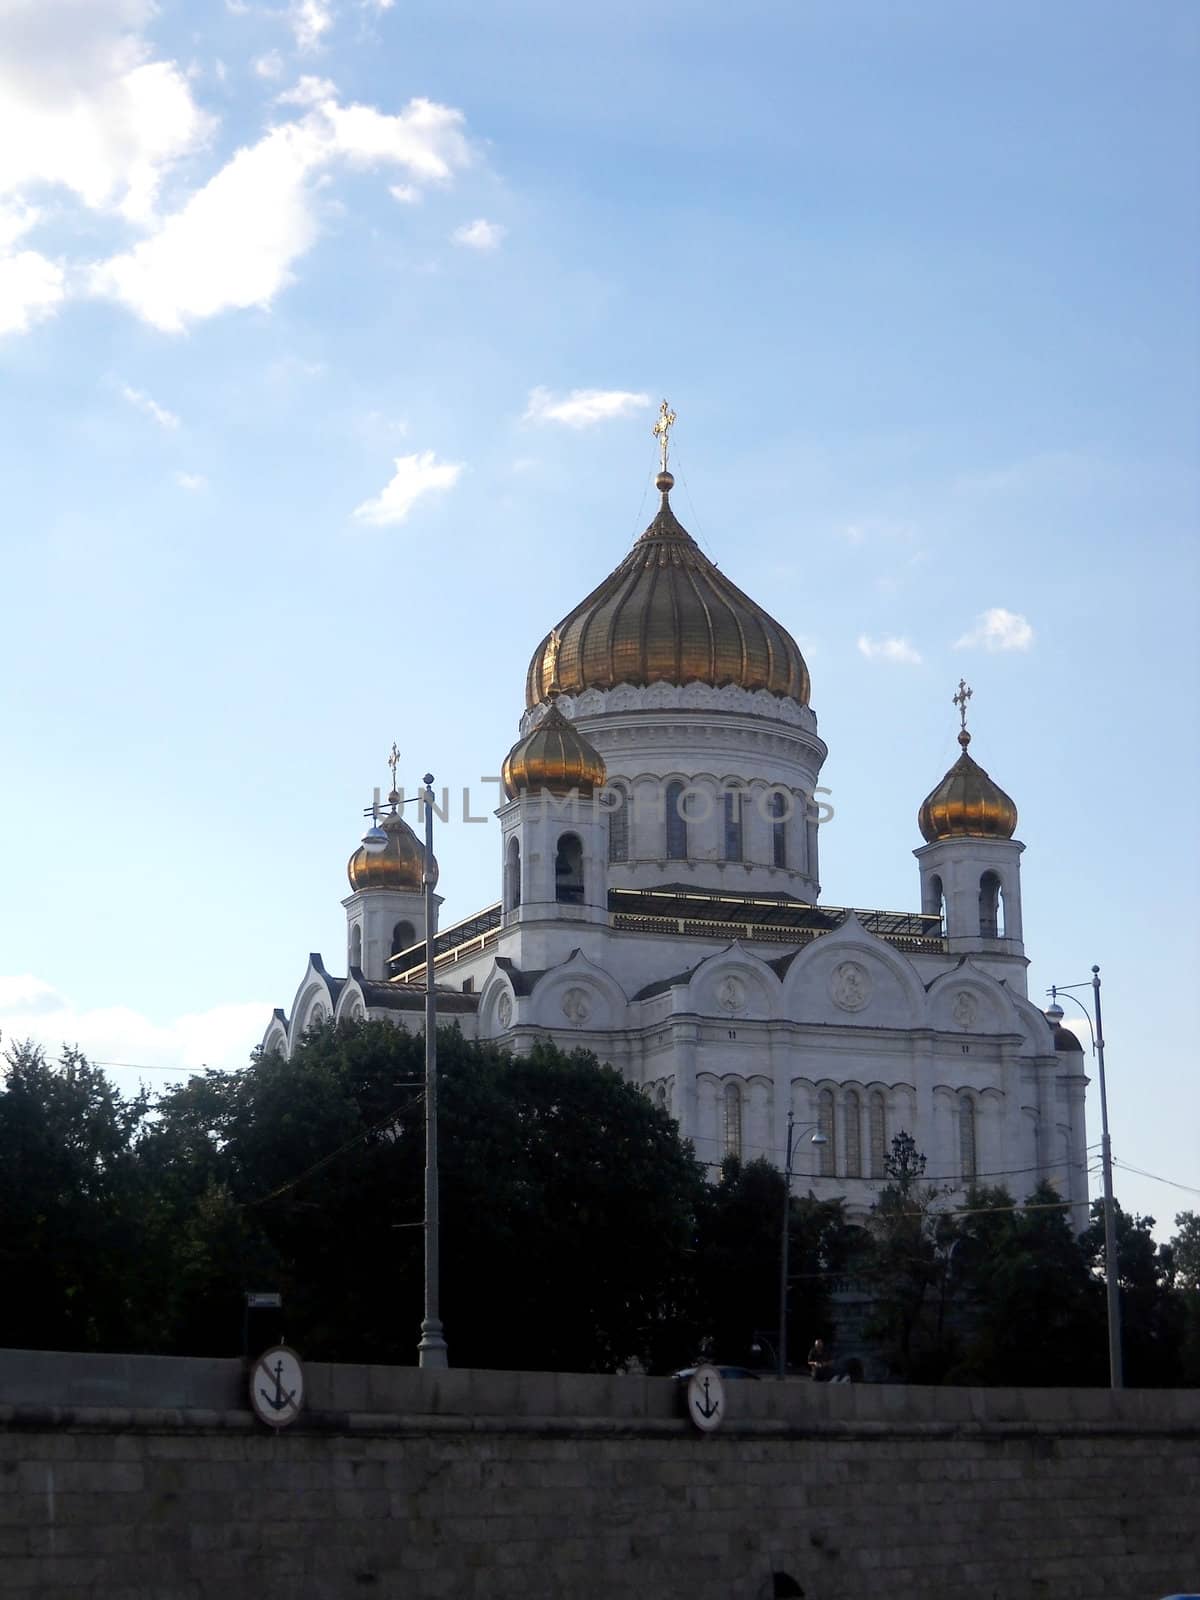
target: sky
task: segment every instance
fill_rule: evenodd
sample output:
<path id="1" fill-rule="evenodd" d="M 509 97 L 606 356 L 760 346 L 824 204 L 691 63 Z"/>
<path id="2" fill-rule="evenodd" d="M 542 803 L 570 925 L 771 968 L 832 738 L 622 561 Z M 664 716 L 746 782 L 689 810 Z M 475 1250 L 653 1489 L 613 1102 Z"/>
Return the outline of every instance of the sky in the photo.
<path id="1" fill-rule="evenodd" d="M 454 819 L 438 835 L 444 925 L 499 896 L 498 824 L 462 822 L 463 786 L 485 812 L 521 711 L 527 659 L 544 634 L 620 560 L 654 511 L 652 422 L 663 395 L 675 407 L 673 507 L 706 552 L 796 635 L 810 666 L 834 814 L 820 838 L 825 903 L 902 910 L 918 907 L 916 807 L 957 755 L 954 688 L 969 680 L 974 755 L 1018 802 L 1030 994 L 1101 974 L 1117 1198 L 1170 1232 L 1175 1212 L 1200 1207 L 1197 524 L 1200 13 L 1189 0 L 964 6 L 957 0 L 744 0 L 742 5 L 363 0 L 0 0 L 0 674 L 9 776 L 0 793 L 0 1032 L 80 1045 L 128 1090 L 246 1061 L 276 1005 L 289 1006 L 311 949 L 344 971 L 346 864 L 394 739 L 410 789 L 425 769 L 451 789 Z M 1094 1080 L 1088 1142 L 1100 1139 Z"/>

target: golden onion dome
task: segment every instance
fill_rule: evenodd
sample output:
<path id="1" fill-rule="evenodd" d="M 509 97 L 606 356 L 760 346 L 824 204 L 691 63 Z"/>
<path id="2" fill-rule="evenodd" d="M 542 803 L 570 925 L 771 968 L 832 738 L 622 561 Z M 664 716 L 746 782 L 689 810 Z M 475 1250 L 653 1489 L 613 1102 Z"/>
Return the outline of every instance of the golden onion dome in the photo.
<path id="1" fill-rule="evenodd" d="M 352 890 L 372 888 L 419 892 L 423 887 L 425 849 L 413 830 L 395 807 L 396 802 L 390 797 L 394 808 L 376 824 L 387 837 L 386 845 L 379 851 L 369 851 L 361 845 L 350 858 L 347 869 Z M 432 864 L 432 880 L 436 886 L 438 867 L 435 858 Z"/>
<path id="2" fill-rule="evenodd" d="M 553 691 L 574 695 L 590 688 L 606 689 L 619 684 L 693 683 L 761 690 L 808 704 L 811 682 L 803 657 L 790 634 L 718 570 L 677 520 L 667 498 L 675 480 L 665 469 L 656 480 L 663 497 L 659 511 L 623 562 L 542 641 L 534 653 L 527 673 L 526 704 L 531 707 L 545 701 Z"/>
<path id="3" fill-rule="evenodd" d="M 1006 839 L 1013 837 L 1019 816 L 1015 803 L 967 753 L 971 735 L 964 727 L 957 736 L 963 753 L 933 791 L 923 801 L 918 814 L 918 826 L 927 843 L 960 836 Z"/>
<path id="4" fill-rule="evenodd" d="M 505 792 L 510 799 L 523 792 L 536 793 L 542 790 L 561 796 L 576 791 L 584 798 L 605 786 L 606 768 L 602 756 L 559 710 L 553 694 L 548 710 L 536 727 L 515 744 L 504 760 L 501 777 Z"/>

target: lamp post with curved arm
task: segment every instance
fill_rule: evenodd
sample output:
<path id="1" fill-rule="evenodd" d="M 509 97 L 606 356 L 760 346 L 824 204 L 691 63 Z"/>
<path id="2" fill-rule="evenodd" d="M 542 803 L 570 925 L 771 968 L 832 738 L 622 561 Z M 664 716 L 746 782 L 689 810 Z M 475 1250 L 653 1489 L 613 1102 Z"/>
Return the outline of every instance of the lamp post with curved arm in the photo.
<path id="1" fill-rule="evenodd" d="M 784 1193 L 780 1260 L 779 1327 L 777 1350 L 777 1375 L 780 1380 L 785 1379 L 787 1367 L 788 1295 L 791 1185 L 794 1133 L 816 1129 L 809 1141 L 814 1145 L 824 1145 L 829 1142 L 820 1130 L 820 1122 L 802 1124 L 796 1130 L 793 1110 L 788 1110 L 784 1176 Z"/>
<path id="2" fill-rule="evenodd" d="M 1052 1024 L 1060 1026 L 1065 1013 L 1057 1001 L 1060 994 L 1072 999 L 1085 1015 L 1098 1065 L 1102 1131 L 1101 1150 L 1102 1160 L 1107 1322 L 1111 1389 L 1123 1388 L 1119 1282 L 1112 1175 L 1111 1150 L 1108 1123 L 1101 1003 L 1100 966 L 1093 966 L 1091 982 L 1067 986 L 1050 986 L 1051 1005 L 1043 1013 Z M 1087 1006 L 1069 991 L 1088 987 L 1092 988 L 1095 1013 L 1094 1020 Z"/>

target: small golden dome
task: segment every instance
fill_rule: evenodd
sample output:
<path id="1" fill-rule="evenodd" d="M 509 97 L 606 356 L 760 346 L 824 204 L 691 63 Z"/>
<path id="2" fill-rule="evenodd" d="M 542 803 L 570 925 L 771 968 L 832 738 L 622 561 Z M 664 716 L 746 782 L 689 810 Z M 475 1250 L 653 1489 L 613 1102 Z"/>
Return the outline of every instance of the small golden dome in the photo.
<path id="1" fill-rule="evenodd" d="M 717 687 L 734 685 L 808 703 L 811 685 L 807 668 L 793 637 L 710 562 L 675 517 L 667 498 L 674 478 L 664 469 L 657 481 L 663 497 L 660 510 L 623 562 L 546 637 L 534 652 L 527 676 L 526 701 L 529 708 L 545 701 L 553 691 L 574 695 L 592 687 L 606 689 L 623 683 L 645 686 L 659 681 L 682 686 L 695 681 Z"/>
<path id="2" fill-rule="evenodd" d="M 423 887 L 424 847 L 412 829 L 396 809 L 379 819 L 377 826 L 388 836 L 386 846 L 378 852 L 371 852 L 361 845 L 349 859 L 347 871 L 352 890 L 374 888 L 419 892 Z M 432 878 L 435 886 L 439 875 L 436 858 L 432 865 Z"/>
<path id="3" fill-rule="evenodd" d="M 918 826 L 927 842 L 962 836 L 1007 839 L 1013 837 L 1019 814 L 1014 802 L 966 752 L 972 735 L 964 729 L 957 735 L 963 753 L 935 789 L 923 801 L 918 814 Z"/>
<path id="4" fill-rule="evenodd" d="M 511 800 L 523 792 L 537 793 L 542 790 L 561 796 L 577 790 L 581 797 L 589 797 L 605 784 L 606 770 L 604 760 L 589 742 L 560 711 L 552 695 L 549 709 L 537 726 L 516 743 L 505 759 L 502 768 L 502 780 L 506 794 Z"/>

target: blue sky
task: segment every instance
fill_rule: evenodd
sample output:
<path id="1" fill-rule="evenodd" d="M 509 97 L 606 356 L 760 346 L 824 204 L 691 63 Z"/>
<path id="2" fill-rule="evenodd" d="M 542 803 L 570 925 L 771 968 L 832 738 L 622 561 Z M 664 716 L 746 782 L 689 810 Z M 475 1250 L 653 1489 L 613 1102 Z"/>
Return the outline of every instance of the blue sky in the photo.
<path id="1" fill-rule="evenodd" d="M 1197 853 L 1197 76 L 1200 22 L 1193 5 L 742 4 L 473 5 L 385 0 L 0 0 L 0 465 L 6 606 L 0 635 L 10 780 L 0 795 L 0 1028 L 156 1069 L 241 1064 L 275 1004 L 288 1004 L 310 948 L 342 966 L 344 866 L 393 737 L 411 782 L 428 766 L 456 792 L 495 771 L 515 734 L 528 656 L 544 632 L 619 560 L 652 512 L 653 411 L 664 393 L 676 408 L 676 512 L 715 560 L 791 629 L 807 652 L 836 817 L 822 832 L 825 901 L 902 910 L 918 904 L 915 808 L 957 754 L 951 696 L 962 673 L 972 683 L 973 752 L 1019 803 L 1031 990 L 1104 972 L 1112 1134 L 1117 1160 L 1200 1190 L 1200 1074 L 1196 1073 Z M 457 822 L 440 839 L 445 917 L 467 914 L 497 893 L 497 827 Z M 1166 1223 L 1200 1195 L 1120 1170 L 1118 1197 Z"/>

